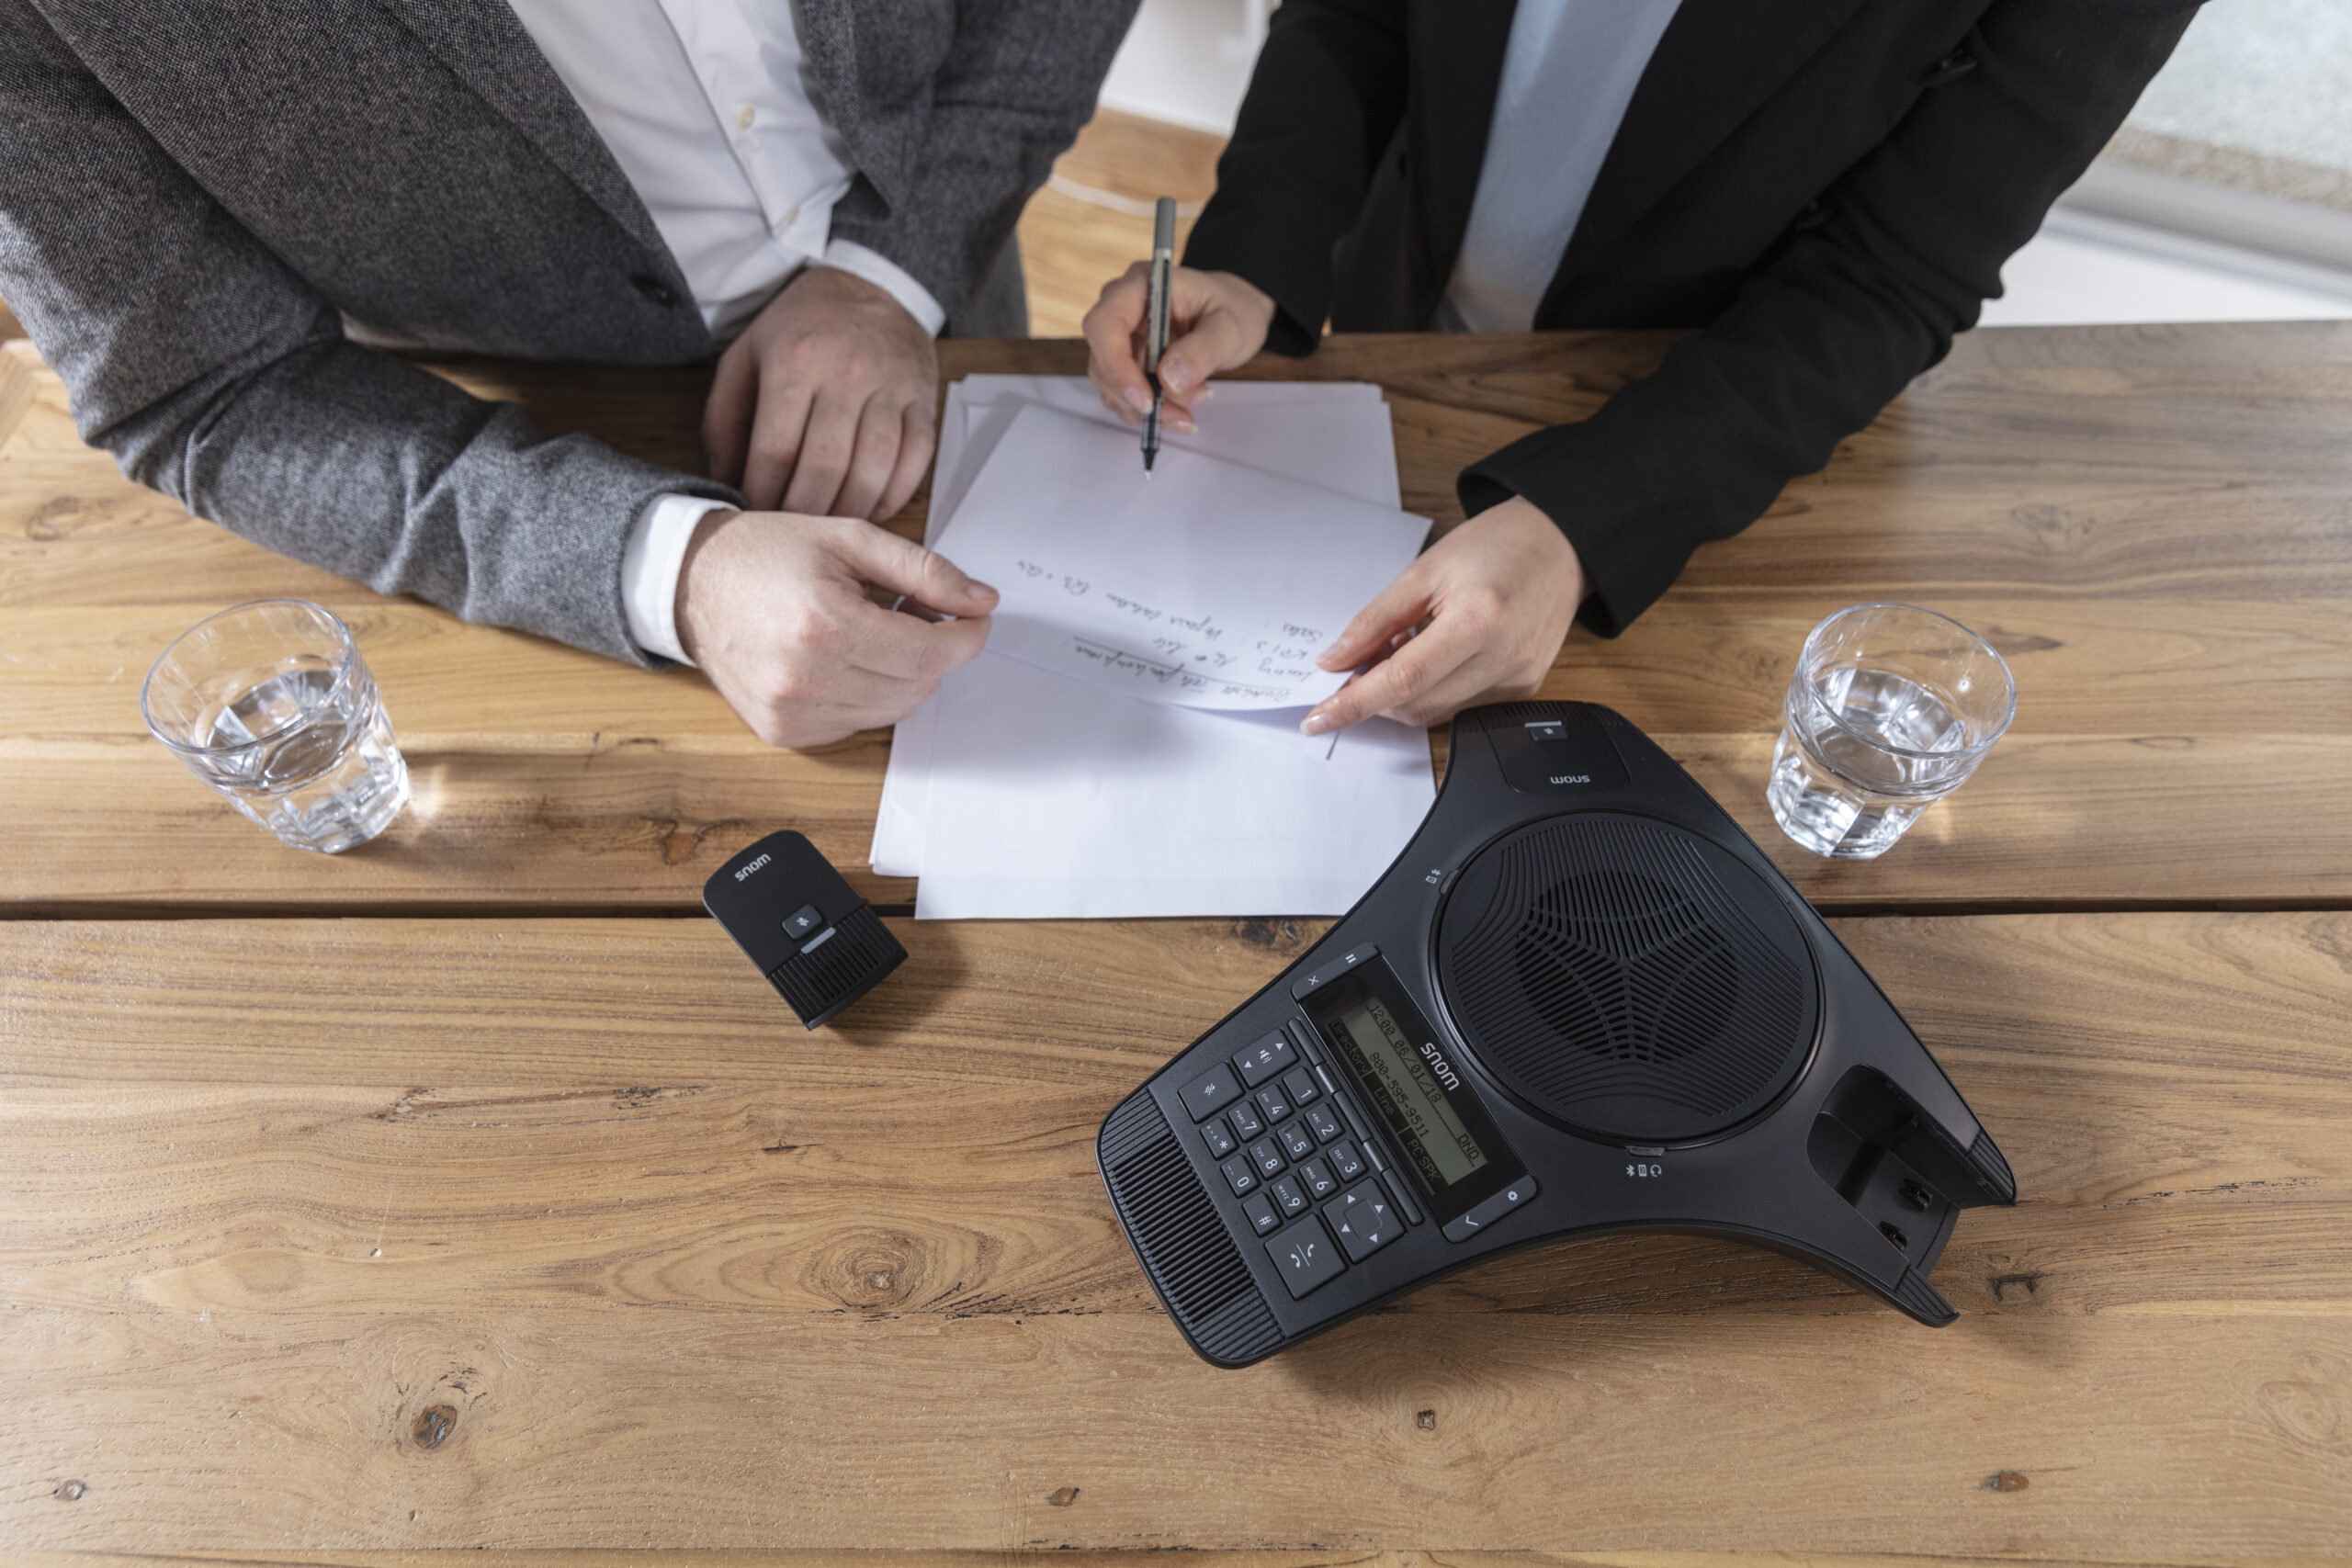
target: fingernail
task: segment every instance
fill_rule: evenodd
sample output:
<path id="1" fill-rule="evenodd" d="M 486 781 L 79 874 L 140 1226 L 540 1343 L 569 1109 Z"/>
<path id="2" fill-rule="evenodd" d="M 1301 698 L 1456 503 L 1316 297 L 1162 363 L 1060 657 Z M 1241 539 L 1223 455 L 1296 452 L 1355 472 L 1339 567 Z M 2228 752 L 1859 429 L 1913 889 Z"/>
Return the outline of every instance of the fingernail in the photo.
<path id="1" fill-rule="evenodd" d="M 1192 399 L 1195 404 L 1212 400 L 1216 394 L 1213 387 L 1204 385 Z"/>
<path id="2" fill-rule="evenodd" d="M 1196 423 L 1191 419 L 1182 415 L 1171 415 L 1166 422 L 1170 429 L 1176 434 L 1196 434 Z"/>
<path id="3" fill-rule="evenodd" d="M 1169 391 L 1182 393 L 1191 384 L 1191 378 L 1181 367 L 1163 368 L 1160 374 L 1161 385 Z"/>
<path id="4" fill-rule="evenodd" d="M 1331 718 L 1318 711 L 1311 713 L 1302 721 L 1300 728 L 1303 734 L 1310 738 L 1325 734 L 1333 728 Z"/>
<path id="5" fill-rule="evenodd" d="M 1348 661 L 1341 657 L 1341 650 L 1347 646 L 1343 643 L 1328 648 L 1317 660 L 1317 667 L 1329 671 L 1348 667 Z"/>
<path id="6" fill-rule="evenodd" d="M 1125 394 L 1127 402 L 1139 413 L 1148 413 L 1153 400 L 1148 392 L 1140 389 L 1130 388 Z"/>
<path id="7" fill-rule="evenodd" d="M 992 601 L 1001 597 L 998 591 L 991 585 L 978 580 L 971 580 L 971 585 L 976 592 L 988 598 Z"/>

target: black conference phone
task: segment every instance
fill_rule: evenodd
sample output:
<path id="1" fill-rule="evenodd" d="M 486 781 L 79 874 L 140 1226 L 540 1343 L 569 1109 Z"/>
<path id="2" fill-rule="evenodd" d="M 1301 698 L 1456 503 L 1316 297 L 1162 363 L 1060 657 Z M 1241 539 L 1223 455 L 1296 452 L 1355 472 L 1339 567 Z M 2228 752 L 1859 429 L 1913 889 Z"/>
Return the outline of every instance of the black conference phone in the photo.
<path id="1" fill-rule="evenodd" d="M 1170 1062 L 1108 1116 L 1098 1137 L 1097 1160 L 1118 1216 L 1154 1288 L 1195 1351 L 1217 1366 L 1243 1366 L 1475 1260 L 1538 1242 L 1600 1232 L 1659 1231 L 1725 1236 L 1799 1257 L 1937 1326 L 1956 1314 L 1928 1280 L 1962 1208 L 2016 1201 L 2009 1166 L 1925 1048 L 1826 925 L 1721 807 L 1657 745 L 1610 708 L 1577 703 L 1513 703 L 1471 709 L 1454 718 L 1446 781 L 1419 831 L 1379 883 L 1302 960 Z"/>

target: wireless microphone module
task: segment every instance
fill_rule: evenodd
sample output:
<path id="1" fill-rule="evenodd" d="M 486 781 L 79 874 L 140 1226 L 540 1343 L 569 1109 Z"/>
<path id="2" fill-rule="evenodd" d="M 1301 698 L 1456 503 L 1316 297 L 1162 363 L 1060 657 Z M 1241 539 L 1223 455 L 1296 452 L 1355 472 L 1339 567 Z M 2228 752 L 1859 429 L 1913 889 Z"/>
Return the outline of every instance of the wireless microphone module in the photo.
<path id="1" fill-rule="evenodd" d="M 707 910 L 723 926 L 810 1031 L 831 1021 L 895 969 L 907 955 L 869 906 L 802 834 L 786 829 L 771 834 L 738 853 L 706 882 L 703 897 Z"/>

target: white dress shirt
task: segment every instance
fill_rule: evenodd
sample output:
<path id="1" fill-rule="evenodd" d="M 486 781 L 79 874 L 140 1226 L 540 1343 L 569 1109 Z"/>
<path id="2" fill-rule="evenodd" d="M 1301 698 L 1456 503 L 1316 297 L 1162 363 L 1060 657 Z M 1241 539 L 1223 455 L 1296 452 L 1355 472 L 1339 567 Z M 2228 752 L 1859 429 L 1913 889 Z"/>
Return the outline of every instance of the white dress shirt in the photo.
<path id="1" fill-rule="evenodd" d="M 855 175 L 847 150 L 807 78 L 790 4 L 732 0 L 508 0 L 627 176 L 681 267 L 709 330 L 723 340 L 736 334 L 802 266 L 822 265 L 853 273 L 884 288 L 934 336 L 945 313 L 927 289 L 888 259 L 865 246 L 829 237 L 831 212 Z M 649 653 L 684 661 L 673 618 L 677 579 L 696 523 L 725 503 L 670 494 L 650 502 L 633 524 L 623 558 L 623 598 L 632 638 Z"/>
<path id="2" fill-rule="evenodd" d="M 1442 330 L 1494 332 L 1530 329 L 1641 78 L 1680 0 L 1520 0 L 1514 14 L 1487 144 L 1461 253 L 1434 323 Z"/>

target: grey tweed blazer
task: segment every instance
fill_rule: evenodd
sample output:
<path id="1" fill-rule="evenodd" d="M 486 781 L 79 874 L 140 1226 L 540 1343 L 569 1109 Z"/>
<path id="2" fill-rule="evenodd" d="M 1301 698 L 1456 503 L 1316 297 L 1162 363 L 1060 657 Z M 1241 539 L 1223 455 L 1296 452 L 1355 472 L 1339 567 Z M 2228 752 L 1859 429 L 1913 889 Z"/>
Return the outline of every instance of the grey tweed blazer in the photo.
<path id="1" fill-rule="evenodd" d="M 80 432 L 135 478 L 261 544 L 369 584 L 642 664 L 621 607 L 618 568 L 628 527 L 645 500 L 666 490 L 739 500 L 723 487 L 623 456 L 585 436 L 546 437 L 512 406 L 488 403 L 346 338 L 343 319 L 428 344 L 545 359 L 651 364 L 704 361 L 717 352 L 678 267 L 624 174 L 503 0 L 0 0 L 0 292 L 69 389 Z M 1024 331 L 1013 223 L 1085 118 L 1136 0 L 795 0 L 808 64 L 861 174 L 834 213 L 833 232 L 886 254 L 929 288 L 965 334 Z"/>

